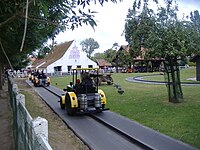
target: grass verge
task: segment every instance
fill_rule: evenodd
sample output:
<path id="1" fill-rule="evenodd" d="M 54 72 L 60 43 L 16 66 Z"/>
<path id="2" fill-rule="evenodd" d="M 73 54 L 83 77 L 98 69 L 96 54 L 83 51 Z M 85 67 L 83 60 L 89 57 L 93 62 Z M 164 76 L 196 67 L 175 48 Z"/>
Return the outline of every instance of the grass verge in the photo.
<path id="1" fill-rule="evenodd" d="M 148 84 L 138 83 L 129 82 L 124 79 L 135 76 L 153 74 L 151 73 L 145 73 L 141 74 L 135 73 L 127 74 L 120 73 L 112 75 L 114 82 L 119 84 L 126 92 L 122 95 L 117 94 L 117 89 L 113 87 L 113 85 L 108 86 L 106 83 L 99 87 L 105 92 L 108 102 L 107 107 L 109 107 L 111 111 L 118 113 L 153 129 L 169 136 L 175 138 L 191 145 L 195 147 L 200 148 L 200 99 L 200 86 L 182 86 L 183 90 L 184 97 L 184 101 L 182 103 L 174 104 L 168 102 L 168 98 L 167 89 L 165 85 L 152 85 Z M 71 79 L 71 76 L 67 76 L 60 78 L 52 78 L 52 84 L 62 89 L 68 84 Z M 186 70 L 181 72 L 181 80 L 185 80 L 186 77 L 190 78 L 195 76 L 194 71 Z"/>

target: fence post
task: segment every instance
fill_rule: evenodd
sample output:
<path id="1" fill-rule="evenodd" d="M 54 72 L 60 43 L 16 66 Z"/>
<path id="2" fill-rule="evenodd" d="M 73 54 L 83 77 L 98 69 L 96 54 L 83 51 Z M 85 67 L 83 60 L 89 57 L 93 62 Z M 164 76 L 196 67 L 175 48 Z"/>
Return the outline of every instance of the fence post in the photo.
<path id="1" fill-rule="evenodd" d="M 32 120 L 32 127 L 37 136 L 43 136 L 46 141 L 48 141 L 48 121 L 44 118 L 38 117 Z"/>
<path id="2" fill-rule="evenodd" d="M 13 84 L 13 92 L 17 95 L 19 92 L 17 84 Z"/>
<path id="3" fill-rule="evenodd" d="M 13 114 L 13 131 L 15 139 L 15 150 L 30 149 L 53 150 L 52 149 L 48 142 L 48 123 L 46 119 L 39 117 L 33 120 L 26 108 L 25 105 L 25 97 L 24 95 L 19 93 L 19 90 L 17 84 L 13 84 L 12 80 L 9 77 L 9 86 L 10 101 L 12 106 Z"/>
<path id="4" fill-rule="evenodd" d="M 17 106 L 19 103 L 20 102 L 24 107 L 25 105 L 25 96 L 22 94 L 17 94 L 16 98 L 17 102 Z"/>

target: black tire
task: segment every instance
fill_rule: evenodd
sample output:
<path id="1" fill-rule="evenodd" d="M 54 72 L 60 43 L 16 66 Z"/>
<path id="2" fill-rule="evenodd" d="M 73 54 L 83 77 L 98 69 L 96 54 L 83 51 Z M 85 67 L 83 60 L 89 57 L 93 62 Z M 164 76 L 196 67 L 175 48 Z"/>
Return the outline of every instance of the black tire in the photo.
<path id="1" fill-rule="evenodd" d="M 34 81 L 34 86 L 37 87 L 37 85 Z"/>
<path id="2" fill-rule="evenodd" d="M 102 104 L 102 109 L 105 109 L 105 104 Z"/>
<path id="3" fill-rule="evenodd" d="M 101 84 L 101 78 L 100 80 L 97 76 L 94 80 L 97 87 L 97 82 L 99 87 Z"/>
<path id="4" fill-rule="evenodd" d="M 65 109 L 65 104 L 62 103 L 62 97 L 60 97 L 60 105 L 61 109 L 65 110 L 63 109 Z"/>
<path id="5" fill-rule="evenodd" d="M 107 80 L 110 80 L 106 82 L 108 83 L 106 84 L 111 85 L 113 84 L 113 80 L 112 77 L 108 77 Z"/>
<path id="6" fill-rule="evenodd" d="M 70 96 L 67 94 L 66 93 L 65 100 L 65 107 L 66 105 L 67 114 L 71 116 L 74 115 L 75 115 L 76 111 L 76 108 L 71 108 L 71 103 Z"/>

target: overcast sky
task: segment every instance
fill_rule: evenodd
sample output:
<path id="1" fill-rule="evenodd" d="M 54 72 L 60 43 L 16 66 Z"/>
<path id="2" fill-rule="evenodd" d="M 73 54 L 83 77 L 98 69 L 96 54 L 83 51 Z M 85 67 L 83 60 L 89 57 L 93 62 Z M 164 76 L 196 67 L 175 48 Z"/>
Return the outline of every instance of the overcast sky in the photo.
<path id="1" fill-rule="evenodd" d="M 102 8 L 100 5 L 96 5 L 90 10 L 94 10 L 98 12 L 95 16 L 95 20 L 97 20 L 97 27 L 95 27 L 95 32 L 90 26 L 86 26 L 80 27 L 74 30 L 75 31 L 68 30 L 63 33 L 60 33 L 56 38 L 56 40 L 58 44 L 62 42 L 73 40 L 76 40 L 78 44 L 79 43 L 85 39 L 88 38 L 94 38 L 94 40 L 98 42 L 100 46 L 100 48 L 94 51 L 94 53 L 99 52 L 103 52 L 112 47 L 112 46 L 116 41 L 119 45 L 123 45 L 127 44 L 123 35 L 122 35 L 124 28 L 126 16 L 128 12 L 128 9 L 132 7 L 134 0 L 123 0 L 123 2 L 115 4 L 111 3 L 104 3 L 104 5 Z M 200 0 L 177 0 L 178 5 L 181 12 L 181 16 L 184 12 L 186 14 L 184 15 L 189 15 L 190 12 L 195 10 L 199 10 L 200 12 Z"/>

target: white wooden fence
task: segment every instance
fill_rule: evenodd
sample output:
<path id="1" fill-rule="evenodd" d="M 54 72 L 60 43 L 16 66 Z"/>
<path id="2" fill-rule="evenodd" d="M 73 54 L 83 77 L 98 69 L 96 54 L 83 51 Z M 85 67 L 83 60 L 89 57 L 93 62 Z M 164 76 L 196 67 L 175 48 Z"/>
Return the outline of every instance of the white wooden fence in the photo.
<path id="1" fill-rule="evenodd" d="M 11 79 L 8 79 L 8 86 L 10 98 L 11 108 L 12 106 L 13 118 L 13 128 L 15 144 L 15 149 L 18 150 L 52 150 L 52 149 L 48 142 L 48 122 L 46 119 L 39 117 L 33 119 L 27 110 L 25 106 L 25 97 L 24 95 L 19 93 L 18 87 L 17 85 L 12 83 Z"/>

